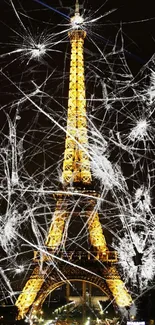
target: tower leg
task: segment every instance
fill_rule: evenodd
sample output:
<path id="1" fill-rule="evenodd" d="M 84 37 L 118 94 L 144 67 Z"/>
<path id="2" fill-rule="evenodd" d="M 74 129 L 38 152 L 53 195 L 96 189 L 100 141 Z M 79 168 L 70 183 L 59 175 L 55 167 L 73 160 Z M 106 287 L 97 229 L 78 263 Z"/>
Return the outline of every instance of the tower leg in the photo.
<path id="1" fill-rule="evenodd" d="M 106 275 L 104 272 L 105 279 L 106 277 L 106 282 L 111 292 L 115 302 L 118 307 L 122 308 L 131 306 L 132 302 L 132 299 L 126 288 L 124 283 L 121 279 L 117 270 L 115 266 L 112 266 L 106 269 Z"/>
<path id="2" fill-rule="evenodd" d="M 92 285 L 93 284 L 89 283 L 89 305 L 91 308 L 91 301 L 92 289 Z"/>
<path id="3" fill-rule="evenodd" d="M 91 209 L 89 207 L 89 210 L 86 214 L 88 218 L 88 225 L 90 240 L 91 244 L 97 252 L 98 255 L 106 255 L 106 253 L 108 250 L 106 243 L 105 237 L 103 233 L 102 227 L 100 222 L 99 217 L 96 206 L 95 207 L 95 202 L 92 202 Z"/>
<path id="4" fill-rule="evenodd" d="M 18 315 L 18 319 L 20 319 L 24 318 L 24 317 L 29 310 L 30 306 L 31 307 L 35 300 L 38 293 L 41 288 L 44 281 L 44 276 L 40 272 L 39 266 L 37 266 L 34 270 L 31 276 L 24 286 L 23 290 L 19 296 L 15 304 L 18 308 L 19 311 Z"/>
<path id="5" fill-rule="evenodd" d="M 67 303 L 69 303 L 70 291 L 70 285 L 67 281 L 66 288 L 66 299 Z"/>
<path id="6" fill-rule="evenodd" d="M 86 316 L 86 282 L 84 281 L 82 281 L 82 295 L 83 309 L 83 322 Z"/>
<path id="7" fill-rule="evenodd" d="M 49 249 L 56 250 L 60 245 L 62 241 L 63 233 L 67 216 L 67 204 L 62 198 L 58 199 L 52 221 L 47 238 L 45 244 Z"/>

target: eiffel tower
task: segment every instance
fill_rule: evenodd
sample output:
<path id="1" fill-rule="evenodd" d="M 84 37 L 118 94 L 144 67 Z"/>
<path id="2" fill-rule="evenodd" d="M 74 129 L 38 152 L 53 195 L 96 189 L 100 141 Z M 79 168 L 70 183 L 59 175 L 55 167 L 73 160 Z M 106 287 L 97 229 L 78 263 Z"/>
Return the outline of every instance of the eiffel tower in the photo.
<path id="1" fill-rule="evenodd" d="M 83 18 L 80 16 L 78 0 L 76 0 L 75 15 L 71 19 L 73 27 L 69 34 L 71 46 L 70 74 L 68 104 L 68 113 L 62 176 L 63 190 L 55 196 L 56 204 L 47 238 L 45 242 L 45 248 L 42 253 L 38 252 L 34 252 L 34 258 L 35 264 L 34 269 L 30 277 L 26 283 L 16 302 L 18 309 L 18 319 L 23 318 L 28 314 L 33 315 L 37 314 L 42 308 L 43 303 L 49 294 L 56 289 L 66 283 L 69 298 L 69 288 L 72 281 L 81 281 L 83 290 L 83 303 L 85 303 L 86 285 L 87 282 L 100 288 L 103 293 L 116 305 L 121 308 L 126 307 L 130 307 L 132 303 L 132 299 L 125 286 L 120 276 L 116 266 L 117 262 L 117 253 L 114 251 L 109 251 L 99 218 L 97 203 L 99 195 L 93 188 L 92 178 L 90 164 L 90 158 L 88 150 L 88 140 L 86 102 L 84 70 L 84 58 L 83 54 L 84 40 L 86 36 L 86 32 L 81 28 L 79 23 Z M 79 252 L 78 248 L 73 251 L 67 251 L 64 257 L 61 248 L 64 243 L 64 232 L 66 224 L 76 212 L 76 218 L 81 215 L 85 218 L 89 236 L 89 240 L 91 249 Z M 78 203 L 78 209 L 71 210 L 71 203 L 73 199 Z M 56 258 L 56 267 L 54 267 L 54 258 Z"/>

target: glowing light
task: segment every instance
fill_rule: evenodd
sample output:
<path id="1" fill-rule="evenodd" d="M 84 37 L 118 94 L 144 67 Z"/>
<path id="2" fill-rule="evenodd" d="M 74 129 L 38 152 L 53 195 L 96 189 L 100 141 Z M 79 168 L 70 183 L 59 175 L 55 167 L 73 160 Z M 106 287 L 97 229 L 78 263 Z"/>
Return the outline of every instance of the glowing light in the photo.
<path id="1" fill-rule="evenodd" d="M 83 17 L 79 15 L 75 15 L 75 16 L 71 18 L 71 25 L 73 29 L 79 29 L 77 28 L 81 27 L 81 25 L 82 25 L 84 21 Z"/>
<path id="2" fill-rule="evenodd" d="M 85 321 L 85 325 L 89 325 L 90 323 L 90 317 L 88 317 L 86 323 Z"/>
<path id="3" fill-rule="evenodd" d="M 20 273 L 24 272 L 25 269 L 23 265 L 18 266 L 15 270 L 16 274 L 20 274 Z"/>
<path id="4" fill-rule="evenodd" d="M 40 58 L 46 53 L 46 49 L 44 44 L 37 44 L 34 46 L 35 47 L 30 50 L 31 58 L 35 58 L 39 59 Z"/>
<path id="5" fill-rule="evenodd" d="M 137 121 L 136 125 L 132 130 L 129 135 L 129 138 L 133 141 L 139 141 L 145 139 L 147 137 L 148 133 L 149 122 L 145 119 L 140 119 L 142 120 Z"/>

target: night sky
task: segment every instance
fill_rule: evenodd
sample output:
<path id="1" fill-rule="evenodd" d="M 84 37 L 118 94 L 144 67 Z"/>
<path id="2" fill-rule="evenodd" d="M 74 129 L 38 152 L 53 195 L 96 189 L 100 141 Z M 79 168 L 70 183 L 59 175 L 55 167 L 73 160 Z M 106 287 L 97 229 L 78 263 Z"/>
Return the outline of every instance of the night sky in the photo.
<path id="1" fill-rule="evenodd" d="M 153 1 L 149 1 L 149 3 L 139 1 L 125 1 L 117 0 L 114 2 L 109 0 L 104 2 L 98 0 L 97 4 L 91 1 L 84 1 L 81 4 L 81 12 L 85 11 L 89 15 L 96 17 L 100 15 L 103 15 L 110 10 L 115 9 L 115 11 L 98 21 L 92 27 L 93 32 L 102 36 L 105 42 L 113 43 L 115 37 L 122 23 L 122 30 L 124 37 L 125 50 L 131 52 L 133 56 L 128 60 L 133 72 L 137 72 L 137 71 L 143 63 L 147 62 L 154 53 L 154 6 Z M 58 13 L 54 12 L 33 0 L 26 1 L 22 0 L 13 2 L 17 10 L 21 10 L 25 11 L 25 15 L 29 14 L 32 19 L 37 20 L 35 28 L 50 29 L 50 24 L 53 24 L 55 29 L 57 24 L 68 22 L 67 19 Z M 2 0 L 0 4 L 1 26 L 1 40 L 5 43 L 9 43 L 18 36 L 12 29 L 16 27 L 16 32 L 21 30 L 21 27 L 17 18 L 13 12 L 11 6 L 11 1 Z M 65 4 L 61 1 L 46 1 L 47 5 L 51 6 L 55 9 L 60 11 L 67 16 L 73 15 L 74 5 L 74 1 L 65 1 Z M 32 21 L 29 28 L 33 28 Z M 23 13 L 22 15 L 23 19 L 25 19 Z"/>

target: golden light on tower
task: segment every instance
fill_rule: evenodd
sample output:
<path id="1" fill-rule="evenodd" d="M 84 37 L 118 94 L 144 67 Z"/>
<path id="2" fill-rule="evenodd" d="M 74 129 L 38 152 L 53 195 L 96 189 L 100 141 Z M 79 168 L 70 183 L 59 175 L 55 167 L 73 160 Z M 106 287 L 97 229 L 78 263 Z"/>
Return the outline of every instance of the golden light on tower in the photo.
<path id="1" fill-rule="evenodd" d="M 90 243 L 93 250 L 94 261 L 99 264 L 100 279 L 107 287 L 114 302 L 120 307 L 126 307 L 132 305 L 132 299 L 126 288 L 124 283 L 121 279 L 116 267 L 117 257 L 116 252 L 109 251 L 103 231 L 103 228 L 99 219 L 98 208 L 96 204 L 98 195 L 93 189 L 88 142 L 87 117 L 86 106 L 86 95 L 84 69 L 84 40 L 86 36 L 86 32 L 82 28 L 83 19 L 79 11 L 79 5 L 78 0 L 76 0 L 75 14 L 71 19 L 71 24 L 72 28 L 69 35 L 71 46 L 70 73 L 69 83 L 68 104 L 67 122 L 64 157 L 62 171 L 62 183 L 66 193 L 57 194 L 56 199 L 56 204 L 51 223 L 45 244 L 45 249 L 49 254 L 42 254 L 45 267 L 41 270 L 38 263 L 16 302 L 19 312 L 18 319 L 23 318 L 32 308 L 35 312 L 42 304 L 50 290 L 54 290 L 59 284 L 55 283 L 52 285 L 45 282 L 48 282 L 49 266 L 45 264 L 50 258 L 50 253 L 58 254 L 57 253 L 62 244 L 65 226 L 66 222 L 70 216 L 70 211 L 68 205 L 69 202 L 79 189 L 84 194 L 87 201 L 80 203 L 87 206 L 82 208 L 85 213 L 86 222 L 88 229 Z M 71 189 L 72 187 L 72 195 L 66 192 Z M 38 256 L 37 251 L 34 256 Z"/>
<path id="2" fill-rule="evenodd" d="M 71 18 L 71 22 L 73 29 L 69 34 L 71 45 L 71 55 L 69 87 L 68 104 L 67 130 L 67 134 L 65 144 L 65 151 L 63 165 L 62 181 L 65 186 L 75 183 L 91 184 L 91 177 L 90 164 L 88 152 L 88 144 L 87 125 L 86 102 L 85 80 L 84 71 L 84 62 L 83 51 L 84 39 L 86 36 L 86 32 L 80 29 L 79 28 L 83 20 L 79 13 L 79 5 L 77 0 L 76 2 L 75 15 Z"/>

